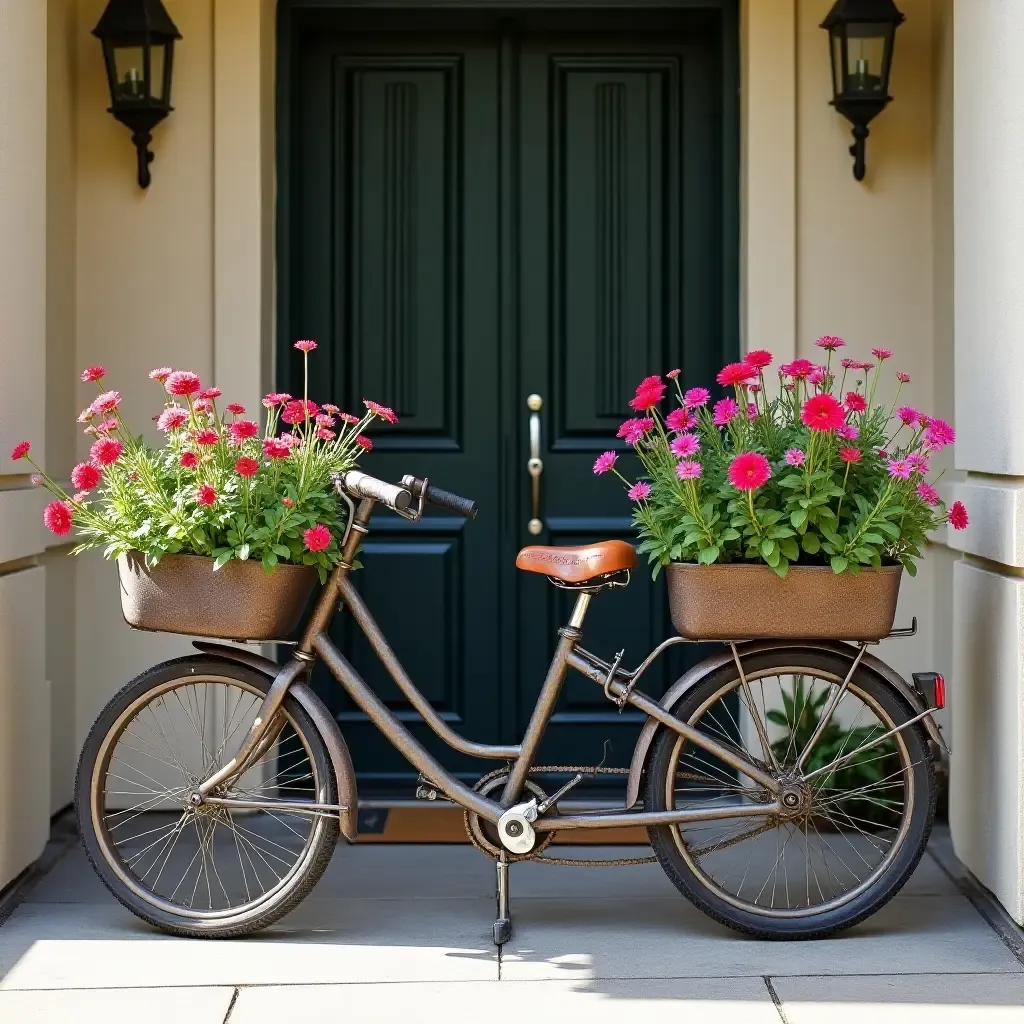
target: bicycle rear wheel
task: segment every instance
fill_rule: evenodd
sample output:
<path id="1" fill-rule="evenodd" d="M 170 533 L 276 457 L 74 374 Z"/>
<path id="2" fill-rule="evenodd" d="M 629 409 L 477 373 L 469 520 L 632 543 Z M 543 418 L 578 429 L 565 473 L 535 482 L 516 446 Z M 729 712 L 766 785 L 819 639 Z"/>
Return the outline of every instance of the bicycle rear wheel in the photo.
<path id="1" fill-rule="evenodd" d="M 915 714 L 892 685 L 860 666 L 844 692 L 841 688 L 851 662 L 834 654 L 809 649 L 765 652 L 743 659 L 746 687 L 731 661 L 683 695 L 672 713 L 782 781 L 794 807 L 779 812 L 649 829 L 652 845 L 665 872 L 680 891 L 709 916 L 738 931 L 766 939 L 822 938 L 871 916 L 899 891 L 919 862 L 931 830 L 936 798 L 931 755 L 924 730 L 917 723 L 884 740 L 885 733 L 908 722 Z M 659 734 L 648 765 L 646 805 L 650 811 L 720 805 L 725 813 L 731 807 L 773 803 L 775 797 L 699 747 L 666 728 Z M 826 727 L 814 732 L 830 700 L 842 695 Z"/>
<path id="2" fill-rule="evenodd" d="M 271 801 L 298 800 L 337 804 L 336 787 L 326 747 L 311 719 L 289 695 L 281 706 L 278 740 L 247 772 L 218 795 L 267 805 L 243 811 L 205 804 L 195 808 L 188 798 L 198 784 L 233 756 L 248 733 L 270 685 L 265 676 L 237 663 L 198 657 L 167 662 L 148 671 L 124 687 L 101 712 L 83 747 L 76 782 L 76 804 L 80 833 L 90 861 L 111 893 L 134 914 L 168 933 L 200 937 L 229 937 L 250 933 L 271 924 L 299 903 L 315 885 L 330 861 L 339 829 L 337 816 L 311 816 L 277 807 Z"/>

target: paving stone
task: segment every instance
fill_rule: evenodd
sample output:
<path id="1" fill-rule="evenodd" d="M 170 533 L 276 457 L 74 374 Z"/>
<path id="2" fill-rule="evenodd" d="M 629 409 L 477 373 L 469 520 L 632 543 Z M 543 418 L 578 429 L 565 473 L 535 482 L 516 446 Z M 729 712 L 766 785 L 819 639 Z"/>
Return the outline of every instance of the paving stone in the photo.
<path id="1" fill-rule="evenodd" d="M 14 1024 L 136 1024 L 142 1021 L 151 1024 L 223 1024 L 235 990 L 230 987 L 215 988 L 160 988 L 104 990 L 16 991 L 0 991 L 0 1020 Z"/>

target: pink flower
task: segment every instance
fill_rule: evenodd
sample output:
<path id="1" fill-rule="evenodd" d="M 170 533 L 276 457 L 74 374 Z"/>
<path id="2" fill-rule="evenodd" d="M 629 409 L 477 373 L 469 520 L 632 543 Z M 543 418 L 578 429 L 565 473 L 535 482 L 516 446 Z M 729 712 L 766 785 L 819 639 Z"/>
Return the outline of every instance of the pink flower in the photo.
<path id="1" fill-rule="evenodd" d="M 108 432 L 114 430 L 118 427 L 118 422 L 116 418 L 109 418 L 95 426 L 98 432 Z"/>
<path id="2" fill-rule="evenodd" d="M 277 438 L 268 438 L 263 440 L 262 447 L 265 456 L 271 459 L 281 459 L 285 458 L 290 454 L 291 446 L 285 442 Z"/>
<path id="3" fill-rule="evenodd" d="M 199 464 L 198 456 L 193 451 L 184 451 L 180 457 L 179 462 L 182 467 L 186 469 L 195 469 Z"/>
<path id="4" fill-rule="evenodd" d="M 243 441 L 256 436 L 259 430 L 258 424 L 254 421 L 250 420 L 236 420 L 229 425 L 228 429 L 232 443 L 236 446 L 241 445 Z"/>
<path id="5" fill-rule="evenodd" d="M 99 484 L 102 473 L 98 467 L 90 463 L 79 463 L 73 468 L 70 478 L 75 489 L 81 491 L 90 491 Z"/>
<path id="6" fill-rule="evenodd" d="M 840 364 L 845 370 L 857 369 L 861 369 L 861 363 L 857 360 L 850 358 L 843 358 Z"/>
<path id="7" fill-rule="evenodd" d="M 713 422 L 715 426 L 725 426 L 739 411 L 739 407 L 733 399 L 729 398 L 725 398 L 716 402 L 713 408 Z"/>
<path id="8" fill-rule="evenodd" d="M 677 379 L 682 371 L 678 367 L 667 372 L 665 375 L 668 379 L 673 380 Z"/>
<path id="9" fill-rule="evenodd" d="M 114 411 L 121 404 L 121 395 L 116 391 L 110 391 L 101 394 L 94 400 L 91 407 L 95 414 L 105 415 Z"/>
<path id="10" fill-rule="evenodd" d="M 683 460 L 678 463 L 676 467 L 676 474 L 679 479 L 684 480 L 691 480 L 699 478 L 702 474 L 702 466 L 697 460 Z"/>
<path id="11" fill-rule="evenodd" d="M 653 375 L 646 378 L 637 386 L 634 398 L 629 401 L 629 406 L 637 411 L 645 411 L 656 406 L 663 396 L 667 387 L 658 375 Z"/>
<path id="12" fill-rule="evenodd" d="M 748 420 L 754 420 L 758 415 L 756 404 L 753 402 L 749 402 L 747 408 L 747 412 Z"/>
<path id="13" fill-rule="evenodd" d="M 650 495 L 651 491 L 650 485 L 646 481 L 641 481 L 636 483 L 628 490 L 627 495 L 630 500 L 636 502 L 647 499 Z"/>
<path id="14" fill-rule="evenodd" d="M 208 484 L 201 484 L 196 493 L 196 501 L 199 506 L 211 506 L 216 502 L 217 498 L 216 492 L 212 486 Z"/>
<path id="15" fill-rule="evenodd" d="M 843 447 L 838 453 L 841 460 L 847 464 L 851 464 L 859 462 L 863 456 L 859 449 L 852 447 Z"/>
<path id="16" fill-rule="evenodd" d="M 293 448 L 301 444 L 301 439 L 293 433 L 283 433 L 279 436 L 279 440 L 288 445 L 289 449 Z"/>
<path id="17" fill-rule="evenodd" d="M 801 419 L 804 425 L 813 430 L 822 432 L 836 430 L 844 425 L 843 408 L 835 398 L 829 394 L 820 394 L 812 397 L 805 402 L 801 412 Z"/>
<path id="18" fill-rule="evenodd" d="M 80 412 L 77 418 L 77 423 L 86 423 L 90 421 L 95 414 L 91 406 L 90 406 Z"/>
<path id="19" fill-rule="evenodd" d="M 175 371 L 168 376 L 165 382 L 166 391 L 173 395 L 185 397 L 197 394 L 201 389 L 201 381 L 198 375 L 189 371 Z"/>
<path id="20" fill-rule="evenodd" d="M 150 379 L 162 382 L 164 382 L 173 372 L 172 368 L 168 367 L 161 367 L 150 371 L 148 375 Z"/>
<path id="21" fill-rule="evenodd" d="M 333 440 L 336 436 L 335 432 L 327 427 L 318 427 L 316 434 L 317 438 L 324 441 L 328 441 Z"/>
<path id="22" fill-rule="evenodd" d="M 226 411 L 236 416 L 239 415 L 243 415 L 246 411 L 245 407 L 238 403 L 230 403 L 225 407 Z"/>
<path id="23" fill-rule="evenodd" d="M 938 493 L 934 487 L 922 480 L 917 486 L 916 493 L 926 505 L 933 507 L 939 504 L 940 499 Z"/>
<path id="24" fill-rule="evenodd" d="M 199 399 L 214 400 L 222 395 L 222 390 L 217 387 L 210 387 L 203 390 L 199 394 Z"/>
<path id="25" fill-rule="evenodd" d="M 286 403 L 291 399 L 291 395 L 284 393 L 268 393 L 261 402 L 265 407 L 270 408 Z"/>
<path id="26" fill-rule="evenodd" d="M 751 384 L 749 387 L 749 391 L 753 393 L 759 393 L 762 389 L 760 384 Z"/>
<path id="27" fill-rule="evenodd" d="M 617 460 L 617 453 L 609 450 L 604 452 L 598 456 L 593 465 L 593 473 L 596 475 L 601 475 L 611 470 Z"/>
<path id="28" fill-rule="evenodd" d="M 688 458 L 696 454 L 700 449 L 700 445 L 698 437 L 691 433 L 685 433 L 676 437 L 670 442 L 669 447 L 672 454 L 679 458 Z"/>
<path id="29" fill-rule="evenodd" d="M 845 406 L 849 412 L 862 412 L 866 410 L 867 404 L 865 397 L 857 391 L 849 391 L 845 397 Z"/>
<path id="30" fill-rule="evenodd" d="M 904 384 L 911 382 L 911 376 L 903 372 L 897 372 L 896 376 L 899 381 Z"/>
<path id="31" fill-rule="evenodd" d="M 845 440 L 856 440 L 859 436 L 860 432 L 858 427 L 853 424 L 844 424 L 836 430 L 836 435 Z"/>
<path id="32" fill-rule="evenodd" d="M 904 406 L 897 409 L 897 415 L 903 424 L 909 427 L 916 428 L 921 425 L 922 417 L 922 413 L 912 407 Z"/>
<path id="33" fill-rule="evenodd" d="M 773 360 L 773 356 L 770 351 L 761 349 L 748 352 L 744 357 L 744 362 L 758 369 L 763 369 L 770 365 Z"/>
<path id="34" fill-rule="evenodd" d="M 293 344 L 295 349 L 307 354 L 317 348 L 317 342 L 313 340 L 298 340 Z"/>
<path id="35" fill-rule="evenodd" d="M 364 404 L 369 411 L 389 424 L 393 424 L 398 422 L 398 417 L 392 409 L 371 400 L 363 399 Z"/>
<path id="36" fill-rule="evenodd" d="M 82 504 L 88 500 L 89 496 L 89 492 L 84 490 L 82 491 L 78 491 L 72 495 L 72 502 L 78 504 Z"/>
<path id="37" fill-rule="evenodd" d="M 678 407 L 670 412 L 666 417 L 665 422 L 669 430 L 678 432 L 685 431 L 695 424 L 696 419 L 686 407 Z"/>
<path id="38" fill-rule="evenodd" d="M 93 366 L 82 371 L 80 379 L 84 382 L 96 382 L 102 380 L 106 374 L 106 369 L 101 366 Z"/>
<path id="39" fill-rule="evenodd" d="M 649 417 L 630 419 L 621 424 L 617 432 L 617 437 L 625 439 L 626 443 L 635 446 L 646 433 L 654 428 L 654 420 Z"/>
<path id="40" fill-rule="evenodd" d="M 215 444 L 219 441 L 219 436 L 216 430 L 208 428 L 203 428 L 196 431 L 193 435 L 195 442 L 202 446 L 211 446 Z"/>
<path id="41" fill-rule="evenodd" d="M 924 439 L 929 450 L 937 451 L 955 442 L 956 435 L 952 426 L 941 419 L 935 418 L 929 418 L 924 433 Z"/>
<path id="42" fill-rule="evenodd" d="M 969 523 L 969 518 L 968 513 L 963 503 L 959 501 L 955 501 L 950 508 L 948 514 L 948 520 L 953 529 L 958 531 L 966 529 Z"/>
<path id="43" fill-rule="evenodd" d="M 297 399 L 287 402 L 281 414 L 282 421 L 290 425 L 296 425 L 303 422 L 307 418 L 315 418 L 319 408 L 313 401 Z"/>
<path id="44" fill-rule="evenodd" d="M 207 414 L 212 412 L 213 408 L 213 404 L 212 400 L 201 398 L 199 398 L 193 401 L 193 408 L 195 412 L 202 414 Z"/>
<path id="45" fill-rule="evenodd" d="M 372 440 L 364 435 L 357 435 L 354 439 L 355 443 L 364 450 L 368 451 L 372 450 L 373 446 Z"/>
<path id="46" fill-rule="evenodd" d="M 90 449 L 90 460 L 100 466 L 106 467 L 117 462 L 123 451 L 123 444 L 118 440 L 107 437 L 101 437 L 93 443 Z"/>
<path id="47" fill-rule="evenodd" d="M 771 477 L 770 464 L 763 454 L 752 452 L 745 452 L 736 456 L 732 461 L 728 469 L 728 477 L 731 484 L 739 490 L 748 491 L 756 490 L 765 484 Z"/>
<path id="48" fill-rule="evenodd" d="M 795 379 L 803 379 L 808 377 L 813 372 L 815 367 L 813 363 L 806 359 L 798 359 L 786 364 L 782 365 L 779 371 L 781 375 L 791 377 Z"/>
<path id="49" fill-rule="evenodd" d="M 840 337 L 827 335 L 819 338 L 815 341 L 815 345 L 820 348 L 830 351 L 834 351 L 845 346 L 845 341 Z"/>
<path id="50" fill-rule="evenodd" d="M 928 457 L 920 452 L 914 452 L 907 456 L 907 461 L 910 466 L 913 473 L 917 473 L 924 475 L 928 473 L 930 468 L 930 461 Z"/>
<path id="51" fill-rule="evenodd" d="M 893 351 L 886 348 L 878 347 L 872 349 L 871 352 L 880 362 L 892 357 Z"/>
<path id="52" fill-rule="evenodd" d="M 178 429 L 184 426 L 188 420 L 188 414 L 186 410 L 176 405 L 170 405 L 160 414 L 157 420 L 157 425 L 159 430 L 166 432 Z"/>
<path id="53" fill-rule="evenodd" d="M 694 387 L 686 391 L 684 395 L 684 403 L 687 408 L 692 410 L 696 408 L 703 407 L 710 399 L 710 393 L 708 389 L 701 387 Z"/>
<path id="54" fill-rule="evenodd" d="M 337 406 L 330 403 L 324 403 L 321 407 L 324 411 L 330 414 L 334 415 L 338 414 L 340 410 Z"/>
<path id="55" fill-rule="evenodd" d="M 718 383 L 724 386 L 736 386 L 744 384 L 757 377 L 757 365 L 747 362 L 737 362 L 726 365 L 717 375 L 716 379 Z"/>
<path id="56" fill-rule="evenodd" d="M 318 552 L 326 549 L 331 544 L 331 533 L 326 525 L 318 524 L 304 531 L 303 536 L 304 542 L 308 550 L 312 552 Z"/>
<path id="57" fill-rule="evenodd" d="M 29 454 L 31 447 L 31 441 L 21 441 L 15 445 L 11 452 L 10 459 L 16 461 L 23 459 Z"/>
<path id="58" fill-rule="evenodd" d="M 316 422 L 318 426 L 327 427 L 331 427 L 334 425 L 335 421 L 334 417 L 326 413 L 322 412 L 316 416 Z"/>
<path id="59" fill-rule="evenodd" d="M 248 457 L 240 457 L 235 464 L 235 470 L 241 477 L 250 478 L 258 472 L 260 463 L 256 460 Z"/>
<path id="60" fill-rule="evenodd" d="M 908 480 L 911 474 L 911 468 L 905 459 L 890 459 L 888 462 L 888 474 L 895 479 Z"/>
<path id="61" fill-rule="evenodd" d="M 285 507 L 290 508 L 294 507 L 294 501 L 290 497 L 286 496 L 282 498 L 282 503 Z"/>
<path id="62" fill-rule="evenodd" d="M 63 536 L 71 531 L 73 519 L 73 509 L 64 501 L 55 500 L 47 504 L 43 513 L 43 521 L 46 528 L 56 535 Z"/>
<path id="63" fill-rule="evenodd" d="M 44 477 L 40 474 L 36 473 L 31 475 L 30 480 L 32 486 L 37 487 L 42 486 L 44 482 Z"/>
<path id="64" fill-rule="evenodd" d="M 805 461 L 805 454 L 802 450 L 795 448 L 790 448 L 785 454 L 784 459 L 787 464 L 794 467 L 802 467 Z"/>
<path id="65" fill-rule="evenodd" d="M 360 422 L 359 418 L 349 413 L 340 413 L 339 417 L 345 424 L 353 425 Z"/>

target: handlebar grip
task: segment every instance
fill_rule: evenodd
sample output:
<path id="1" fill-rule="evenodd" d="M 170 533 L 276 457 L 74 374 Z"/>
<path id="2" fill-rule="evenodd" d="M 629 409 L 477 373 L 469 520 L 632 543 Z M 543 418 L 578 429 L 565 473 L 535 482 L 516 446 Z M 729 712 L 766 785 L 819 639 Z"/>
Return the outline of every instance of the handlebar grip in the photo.
<path id="1" fill-rule="evenodd" d="M 478 508 L 474 500 L 463 497 L 428 484 L 424 496 L 427 501 L 436 506 L 463 516 L 468 519 L 474 519 L 478 512 Z"/>
<path id="2" fill-rule="evenodd" d="M 386 505 L 393 509 L 406 509 L 412 503 L 412 494 L 406 487 L 385 482 L 358 470 L 351 470 L 338 475 L 338 480 L 349 494 L 355 497 L 368 498 Z"/>

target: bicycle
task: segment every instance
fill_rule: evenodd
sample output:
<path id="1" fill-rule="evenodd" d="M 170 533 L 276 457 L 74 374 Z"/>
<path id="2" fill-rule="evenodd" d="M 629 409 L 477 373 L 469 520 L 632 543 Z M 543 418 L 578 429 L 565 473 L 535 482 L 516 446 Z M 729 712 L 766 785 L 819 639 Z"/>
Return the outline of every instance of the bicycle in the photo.
<path id="1" fill-rule="evenodd" d="M 636 686 L 656 657 L 686 637 L 668 637 L 631 672 L 579 646 L 589 603 L 602 589 L 625 585 L 636 562 L 634 546 L 616 539 L 579 548 L 526 547 L 516 565 L 577 593 L 524 736 L 518 745 L 479 744 L 454 732 L 415 686 L 349 579 L 354 560 L 378 502 L 409 519 L 421 518 L 426 503 L 473 519 L 476 504 L 409 475 L 397 486 L 353 470 L 334 480 L 349 513 L 340 562 L 327 580 L 292 655 L 283 666 L 241 648 L 196 640 L 197 655 L 161 663 L 126 685 L 102 711 L 84 743 L 76 784 L 76 804 L 84 848 L 107 889 L 134 914 L 168 933 L 225 938 L 255 932 L 285 915 L 310 892 L 329 863 L 338 835 L 356 840 L 358 797 L 352 761 L 337 723 L 307 684 L 312 663 L 319 657 L 364 714 L 420 773 L 420 796 L 444 798 L 463 808 L 470 840 L 496 863 L 497 912 L 492 937 L 499 946 L 510 938 L 509 865 L 541 856 L 558 831 L 646 826 L 656 859 L 678 890 L 706 914 L 740 932 L 763 939 L 821 938 L 868 918 L 900 890 L 924 853 L 935 810 L 934 764 L 943 743 L 932 715 L 944 702 L 944 680 L 935 673 L 914 674 L 912 685 L 860 644 L 823 640 L 723 641 L 723 650 L 690 669 L 656 702 Z M 632 755 L 623 807 L 559 812 L 559 803 L 590 771 L 583 768 L 551 795 L 542 788 L 535 755 L 570 667 L 595 682 L 620 709 L 628 705 L 648 716 Z M 438 763 L 367 685 L 325 632 L 339 604 L 347 609 L 400 689 L 428 726 L 454 751 L 505 763 L 470 787 Z M 199 843 L 191 857 L 183 835 Z"/>

